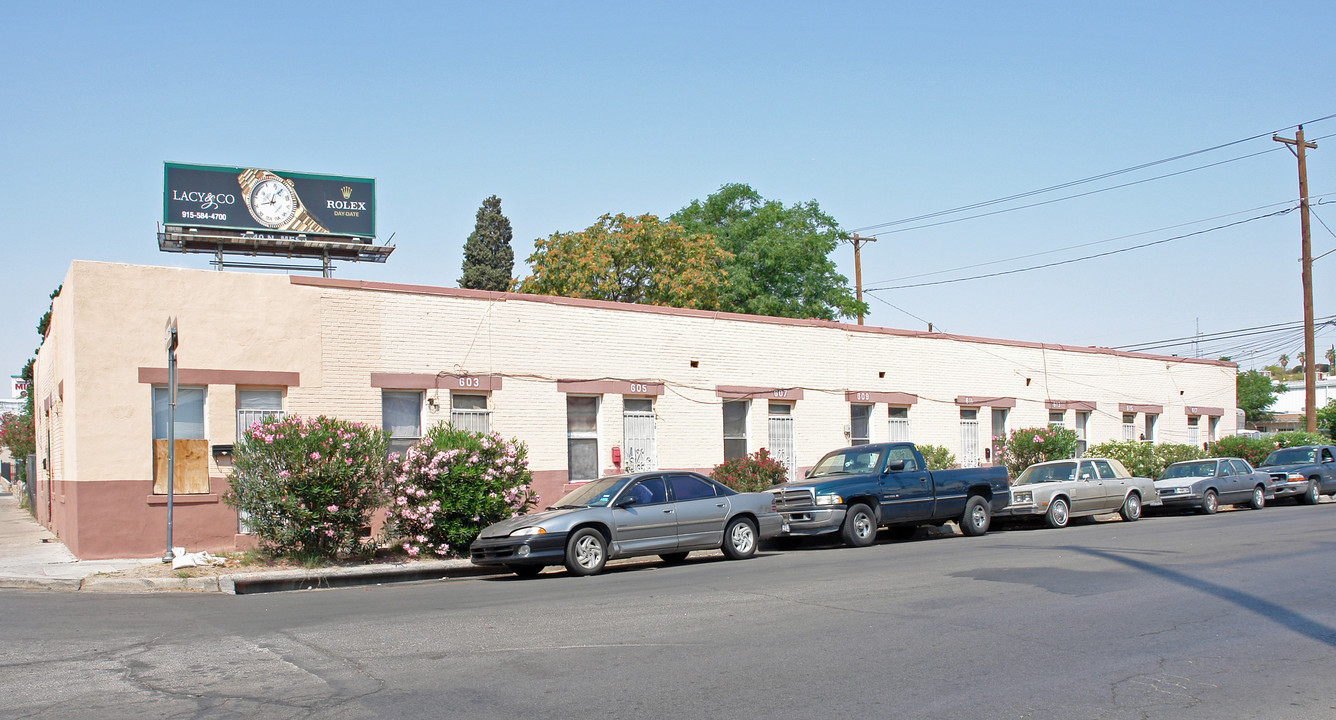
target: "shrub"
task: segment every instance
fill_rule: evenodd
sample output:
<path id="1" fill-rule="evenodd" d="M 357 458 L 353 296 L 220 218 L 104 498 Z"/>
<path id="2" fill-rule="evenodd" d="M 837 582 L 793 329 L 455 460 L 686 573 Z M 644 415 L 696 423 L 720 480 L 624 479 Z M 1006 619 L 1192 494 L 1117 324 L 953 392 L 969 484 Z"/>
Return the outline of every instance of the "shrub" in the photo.
<path id="1" fill-rule="evenodd" d="M 1319 433 L 1310 433 L 1299 431 L 1289 431 L 1258 438 L 1235 436 L 1224 437 L 1208 446 L 1208 454 L 1213 457 L 1241 457 L 1255 467 L 1261 464 L 1272 451 L 1280 448 L 1329 443 L 1329 439 Z"/>
<path id="2" fill-rule="evenodd" d="M 745 456 L 728 460 L 714 467 L 711 473 L 712 479 L 740 492 L 758 492 L 774 485 L 785 482 L 788 477 L 788 470 L 782 463 L 770 456 L 766 448 L 760 448 L 755 452 Z"/>
<path id="3" fill-rule="evenodd" d="M 1097 444 L 1087 449 L 1086 456 L 1116 459 L 1134 476 L 1153 478 L 1158 477 L 1154 443 L 1137 440 L 1116 440 Z"/>
<path id="4" fill-rule="evenodd" d="M 925 444 L 917 446 L 924 459 L 926 469 L 931 471 L 949 469 L 957 466 L 956 457 L 944 446 Z"/>
<path id="5" fill-rule="evenodd" d="M 1207 457 L 1206 452 L 1196 445 L 1170 443 L 1154 444 L 1154 465 L 1155 473 L 1147 477 L 1156 478 L 1166 468 L 1173 463 L 1190 460 L 1195 460 Z"/>
<path id="6" fill-rule="evenodd" d="M 468 547 L 486 526 L 524 513 L 536 503 L 525 445 L 515 440 L 506 441 L 497 433 L 485 434 L 460 429 L 441 423 L 429 429 L 421 442 L 409 448 L 402 458 L 391 455 L 391 475 L 387 482 L 390 505 L 384 536 L 388 541 L 399 544 L 410 556 L 441 556 L 466 553 Z"/>
<path id="7" fill-rule="evenodd" d="M 290 416 L 254 423 L 234 449 L 234 468 L 223 501 L 245 515 L 245 521 L 256 535 L 261 549 L 276 556 L 329 559 L 372 552 L 375 548 L 360 541 L 372 513 L 381 503 L 384 472 L 385 434 L 374 427 L 323 416 L 312 419 Z"/>
<path id="8" fill-rule="evenodd" d="M 1035 463 L 1074 457 L 1079 439 L 1075 430 L 1059 426 L 1045 426 L 1047 427 L 1022 428 L 1012 431 L 1005 442 L 997 451 L 995 461 L 1006 466 L 1009 476 L 1014 479 L 1026 468 Z"/>

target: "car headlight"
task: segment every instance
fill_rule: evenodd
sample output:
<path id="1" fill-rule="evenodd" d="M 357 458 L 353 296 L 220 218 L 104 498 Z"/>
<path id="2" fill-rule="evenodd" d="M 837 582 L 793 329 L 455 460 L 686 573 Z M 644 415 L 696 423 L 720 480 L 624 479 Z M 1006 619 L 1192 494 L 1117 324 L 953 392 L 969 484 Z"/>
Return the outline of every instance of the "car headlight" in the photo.
<path id="1" fill-rule="evenodd" d="M 1302 481 L 1306 479 L 1302 473 L 1296 472 L 1289 472 L 1287 475 L 1288 480 L 1293 481 Z"/>
<path id="2" fill-rule="evenodd" d="M 1013 502 L 1018 504 L 1033 503 L 1033 496 L 1032 491 L 1025 491 L 1023 492 L 1019 492 L 1013 493 Z"/>
<path id="3" fill-rule="evenodd" d="M 815 497 L 815 505 L 837 505 L 842 504 L 843 501 L 840 495 L 819 495 Z"/>
<path id="4" fill-rule="evenodd" d="M 547 532 L 544 528 L 536 526 L 529 526 L 513 531 L 510 535 L 511 537 L 544 534 Z"/>

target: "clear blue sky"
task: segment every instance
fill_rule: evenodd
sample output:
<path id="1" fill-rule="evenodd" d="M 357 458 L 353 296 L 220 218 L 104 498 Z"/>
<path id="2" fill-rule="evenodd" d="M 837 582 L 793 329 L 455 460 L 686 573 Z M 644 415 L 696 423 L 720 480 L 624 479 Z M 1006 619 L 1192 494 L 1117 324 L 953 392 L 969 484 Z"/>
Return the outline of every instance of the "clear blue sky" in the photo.
<path id="1" fill-rule="evenodd" d="M 497 193 L 514 228 L 518 275 L 537 237 L 585 228 L 604 212 L 668 214 L 732 181 L 787 203 L 814 199 L 849 231 L 1055 185 L 1280 130 L 1335 113 L 1336 3 L 1314 3 L 1300 9 L 1240 2 L 1050 3 L 769 3 L 6 3 L 0 33 L 0 202 L 5 248 L 0 367 L 16 374 L 39 340 L 33 327 L 73 259 L 208 268 L 208 256 L 160 254 L 153 233 L 161 215 L 164 160 L 376 177 L 379 234 L 398 245 L 387 264 L 341 264 L 335 277 L 454 286 L 479 202 Z M 1301 319 L 1297 212 L 1099 259 L 990 279 L 877 293 L 867 322 L 1023 340 L 1114 346 Z M 1062 260 L 1168 238 L 1283 208 L 1298 197 L 1295 158 L 1266 135 L 1253 141 L 1024 201 L 1041 201 L 1261 153 L 1211 168 L 1005 214 L 882 236 L 863 253 L 865 286 L 903 285 L 896 279 L 1089 243 L 1101 244 L 916 280 L 938 280 Z M 1336 136 L 1309 153 L 1310 195 L 1336 194 Z M 1314 263 L 1317 315 L 1336 314 L 1336 254 Z M 1258 365 L 1303 346 L 1295 332 L 1292 342 L 1255 345 Z M 1336 248 L 1336 238 L 1314 219 L 1314 254 Z M 1336 134 L 1335 118 L 1307 125 L 1309 139 Z M 852 250 L 845 246 L 837 260 L 853 284 Z M 1318 334 L 1322 349 L 1336 341 L 1336 327 Z M 1336 205 L 1316 211 L 1336 229 Z"/>

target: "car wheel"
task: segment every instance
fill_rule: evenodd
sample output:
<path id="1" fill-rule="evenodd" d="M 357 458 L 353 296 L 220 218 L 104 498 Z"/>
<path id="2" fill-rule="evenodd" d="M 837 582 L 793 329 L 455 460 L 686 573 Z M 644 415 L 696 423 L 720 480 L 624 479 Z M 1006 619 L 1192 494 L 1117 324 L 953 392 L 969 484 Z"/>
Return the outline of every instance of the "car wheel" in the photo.
<path id="1" fill-rule="evenodd" d="M 740 517 L 732 520 L 725 528 L 724 541 L 721 549 L 726 557 L 733 560 L 748 558 L 755 554 L 757 547 L 757 532 L 755 526 L 750 519 Z"/>
<path id="2" fill-rule="evenodd" d="M 1217 492 L 1213 489 L 1209 489 L 1204 492 L 1201 509 L 1204 514 L 1211 515 L 1216 513 L 1219 506 Z"/>
<path id="3" fill-rule="evenodd" d="M 564 564 L 568 571 L 575 575 L 584 576 L 596 574 L 602 570 L 606 562 L 606 542 L 602 534 L 597 529 L 585 527 L 579 530 L 570 537 L 567 544 Z"/>
<path id="4" fill-rule="evenodd" d="M 987 533 L 990 525 L 990 510 L 988 504 L 983 497 L 974 494 L 967 502 L 959 527 L 965 536 L 981 536 Z"/>
<path id="5" fill-rule="evenodd" d="M 516 575 L 522 578 L 531 578 L 540 574 L 544 567 L 540 565 L 521 565 L 518 564 L 505 566 Z"/>
<path id="6" fill-rule="evenodd" d="M 1253 509 L 1258 510 L 1263 509 L 1265 505 L 1265 491 L 1263 486 L 1259 485 L 1254 488 L 1249 506 Z"/>
<path id="7" fill-rule="evenodd" d="M 674 552 L 670 553 L 660 554 L 659 557 L 665 562 L 671 564 L 677 564 L 683 562 L 688 556 L 690 552 Z"/>
<path id="8" fill-rule="evenodd" d="M 867 505 L 859 503 L 851 506 L 848 511 L 841 529 L 842 540 L 848 545 L 854 547 L 865 547 L 871 545 L 875 540 L 877 532 L 877 523 L 872 511 Z"/>
<path id="9" fill-rule="evenodd" d="M 1141 499 L 1138 493 L 1132 492 L 1127 497 L 1122 507 L 1120 508 L 1119 513 L 1123 520 L 1129 522 L 1139 520 L 1142 514 L 1142 510 Z"/>
<path id="10" fill-rule="evenodd" d="M 1307 505 L 1313 505 L 1317 504 L 1320 498 L 1320 486 L 1318 481 L 1314 479 L 1310 479 L 1308 487 L 1302 496 L 1300 496 L 1300 503 Z"/>
<path id="11" fill-rule="evenodd" d="M 1069 508 L 1067 502 L 1064 498 L 1059 497 L 1053 500 L 1045 516 L 1045 520 L 1049 527 L 1054 528 L 1063 528 L 1069 523 Z"/>

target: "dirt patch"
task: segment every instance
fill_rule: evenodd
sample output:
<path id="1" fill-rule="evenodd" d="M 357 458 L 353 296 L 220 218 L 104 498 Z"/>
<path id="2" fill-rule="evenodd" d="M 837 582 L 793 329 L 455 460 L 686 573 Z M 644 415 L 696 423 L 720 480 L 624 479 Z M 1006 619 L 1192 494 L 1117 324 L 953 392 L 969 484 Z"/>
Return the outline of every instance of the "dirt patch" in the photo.
<path id="1" fill-rule="evenodd" d="M 190 578 L 195 577 L 212 577 L 245 573 L 256 573 L 291 570 L 311 570 L 333 568 L 360 567 L 379 564 L 412 562 L 408 557 L 388 557 L 365 561 L 334 562 L 314 565 L 287 559 L 261 559 L 248 555 L 233 556 L 219 556 L 227 562 L 221 565 L 206 565 L 173 569 L 170 563 L 153 563 L 105 574 L 109 577 Z"/>

